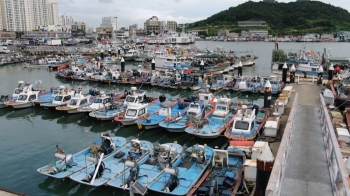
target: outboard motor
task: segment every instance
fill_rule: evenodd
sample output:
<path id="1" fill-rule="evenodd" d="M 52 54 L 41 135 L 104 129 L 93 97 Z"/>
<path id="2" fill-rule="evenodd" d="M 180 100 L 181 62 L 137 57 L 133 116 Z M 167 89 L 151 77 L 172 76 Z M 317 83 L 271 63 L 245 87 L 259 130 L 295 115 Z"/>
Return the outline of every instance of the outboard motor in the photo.
<path id="1" fill-rule="evenodd" d="M 165 95 L 163 94 L 164 95 L 160 95 L 159 98 L 160 102 L 163 103 L 166 99 Z"/>
<path id="2" fill-rule="evenodd" d="M 138 180 L 139 176 L 139 167 L 136 162 L 128 161 L 125 162 L 126 166 L 131 167 L 130 170 L 129 177 L 125 180 L 124 185 L 125 186 L 130 187 L 130 182 L 136 182 L 134 181 Z"/>
<path id="3" fill-rule="evenodd" d="M 164 171 L 166 174 L 170 174 L 171 175 L 169 180 L 167 181 L 162 190 L 162 191 L 167 192 L 171 192 L 179 185 L 178 170 L 177 168 L 165 168 Z"/>
<path id="4" fill-rule="evenodd" d="M 56 174 L 63 171 L 66 171 L 67 168 L 71 168 L 73 165 L 74 164 L 73 159 L 73 155 L 71 154 L 66 154 L 68 155 L 57 153 L 55 153 L 55 157 L 58 158 L 62 159 L 62 161 L 60 165 L 57 165 L 53 167 L 53 169 L 52 174 Z"/>
<path id="5" fill-rule="evenodd" d="M 98 163 L 95 164 L 95 168 L 93 172 L 87 175 L 82 181 L 89 182 L 90 182 L 96 170 L 97 169 L 98 169 L 97 173 L 95 179 L 99 179 L 98 178 L 102 177 L 103 173 L 105 169 L 105 165 L 103 161 L 101 161 L 101 163 L 99 167 L 100 168 L 97 168 Z"/>
<path id="6" fill-rule="evenodd" d="M 182 109 L 185 108 L 185 104 L 183 99 L 179 99 L 178 102 L 178 109 Z"/>
<path id="7" fill-rule="evenodd" d="M 255 115 L 257 115 L 259 111 L 259 106 L 257 105 L 253 105 L 252 110 L 256 109 L 255 110 Z"/>

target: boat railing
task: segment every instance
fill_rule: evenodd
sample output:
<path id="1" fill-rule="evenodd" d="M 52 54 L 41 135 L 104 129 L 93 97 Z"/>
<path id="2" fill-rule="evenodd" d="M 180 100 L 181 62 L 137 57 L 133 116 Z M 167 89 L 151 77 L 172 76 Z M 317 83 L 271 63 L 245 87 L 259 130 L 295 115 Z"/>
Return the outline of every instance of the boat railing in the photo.
<path id="1" fill-rule="evenodd" d="M 288 157 L 290 151 L 291 141 L 295 126 L 294 123 L 296 118 L 295 117 L 297 113 L 298 103 L 298 93 L 296 93 L 292 107 L 290 113 L 287 123 L 285 127 L 284 133 L 276 156 L 274 165 L 268 183 L 266 190 L 266 196 L 278 196 L 281 194 L 282 182 L 284 178 L 284 174 L 287 163 Z"/>

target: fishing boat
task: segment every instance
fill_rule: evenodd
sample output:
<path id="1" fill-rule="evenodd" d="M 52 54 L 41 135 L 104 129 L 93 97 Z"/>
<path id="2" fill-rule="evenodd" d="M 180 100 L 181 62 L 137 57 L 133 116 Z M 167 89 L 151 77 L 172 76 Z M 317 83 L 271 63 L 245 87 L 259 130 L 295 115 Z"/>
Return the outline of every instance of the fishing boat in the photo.
<path id="1" fill-rule="evenodd" d="M 66 112 L 70 114 L 75 113 L 79 113 L 81 112 L 77 110 L 80 108 L 85 107 L 89 105 L 90 105 L 90 103 L 91 95 L 84 95 L 82 94 L 82 90 L 80 87 L 77 93 L 75 93 L 74 97 L 72 97 L 68 104 L 64 106 L 60 106 L 56 107 L 56 110 L 61 111 L 62 111 Z"/>
<path id="2" fill-rule="evenodd" d="M 199 144 L 193 146 L 186 149 L 184 154 L 177 162 L 173 164 L 173 168 L 166 168 L 162 174 L 158 176 L 147 186 L 150 190 L 168 195 L 186 195 L 197 183 L 209 166 L 213 157 L 213 149 L 205 145 L 197 145 Z"/>
<path id="3" fill-rule="evenodd" d="M 137 50 L 131 49 L 127 51 L 122 57 L 123 57 L 125 61 L 130 61 L 134 60 L 134 58 L 138 57 L 139 53 Z"/>
<path id="4" fill-rule="evenodd" d="M 48 93 L 48 91 L 46 90 L 38 91 L 40 90 L 33 90 L 32 84 L 30 85 L 29 85 L 27 89 L 23 89 L 25 90 L 19 94 L 16 100 L 12 101 L 9 101 L 5 102 L 5 105 L 10 106 L 17 109 L 22 108 L 26 108 L 30 107 L 35 106 L 35 103 L 32 101 L 38 98 L 42 95 Z"/>
<path id="5" fill-rule="evenodd" d="M 51 103 L 54 99 L 59 93 L 60 92 L 59 87 L 52 87 L 49 92 L 44 95 L 41 96 L 34 100 L 32 101 L 36 104 L 34 105 L 39 105 L 43 103 Z"/>
<path id="6" fill-rule="evenodd" d="M 230 83 L 232 80 L 233 79 L 223 75 L 222 72 L 218 75 L 217 75 L 214 82 L 212 82 L 212 84 L 210 88 L 212 90 L 216 90 L 214 91 L 222 89 L 225 85 Z"/>
<path id="7" fill-rule="evenodd" d="M 214 149 L 213 152 L 214 153 L 211 166 L 204 174 L 200 180 L 199 179 L 200 185 L 193 186 L 192 190 L 186 195 L 206 196 L 215 195 L 229 196 L 233 196 L 237 194 L 239 188 L 242 183 L 243 167 L 246 157 L 244 152 L 240 149 L 233 146 L 230 146 L 225 150 Z"/>
<path id="8" fill-rule="evenodd" d="M 271 85 L 271 93 L 273 94 L 277 94 L 281 92 L 283 87 L 284 87 L 284 83 L 280 80 L 274 75 L 272 75 L 268 78 L 264 78 L 263 84 L 260 89 L 260 93 L 264 93 L 265 91 L 265 85 L 267 81 L 269 81 Z"/>
<path id="9" fill-rule="evenodd" d="M 335 104 L 337 107 L 341 107 L 341 109 L 344 109 L 350 107 L 350 77 L 343 77 L 343 75 L 339 75 L 338 78 L 340 79 L 333 79 L 329 81 L 331 90 L 334 96 L 334 100 Z"/>
<path id="10" fill-rule="evenodd" d="M 150 115 L 146 118 L 141 120 L 136 120 L 135 123 L 140 124 L 146 129 L 153 129 L 159 127 L 159 123 L 160 123 L 166 120 L 170 120 L 179 117 L 187 111 L 188 107 L 188 101 L 187 103 L 182 99 L 178 99 L 174 101 L 165 101 L 165 95 L 164 97 L 160 97 L 161 107 L 158 113 Z"/>
<path id="11" fill-rule="evenodd" d="M 263 84 L 263 80 L 264 81 L 260 76 L 255 76 L 255 77 L 251 79 L 246 89 L 247 92 L 258 93 L 259 93 L 261 88 L 262 88 Z"/>
<path id="12" fill-rule="evenodd" d="M 152 150 L 153 150 L 153 146 L 151 142 L 135 139 L 131 139 L 129 143 L 120 149 L 112 155 L 104 159 L 102 154 L 97 163 L 79 171 L 70 176 L 71 180 L 87 185 L 97 187 L 105 184 L 109 181 L 123 174 L 125 170 L 129 167 L 133 167 L 148 160 Z"/>
<path id="13" fill-rule="evenodd" d="M 67 105 L 70 101 L 73 96 L 74 98 L 74 96 L 76 92 L 72 89 L 68 89 L 64 86 L 59 86 L 59 92 L 55 97 L 52 102 L 48 103 L 42 103 L 39 105 L 45 108 L 53 108 L 53 109 L 59 106 Z"/>
<path id="14" fill-rule="evenodd" d="M 113 120 L 117 115 L 124 111 L 126 107 L 124 107 L 124 100 L 118 100 L 116 101 L 112 101 L 112 103 L 108 108 L 104 108 L 90 112 L 89 115 L 89 116 L 98 120 L 105 121 L 109 120 Z"/>
<path id="15" fill-rule="evenodd" d="M 180 116 L 180 115 L 175 118 L 167 120 L 164 121 L 159 124 L 159 126 L 166 129 L 167 131 L 172 132 L 184 132 L 186 128 L 188 125 L 188 119 L 192 116 L 199 118 L 204 114 L 208 112 L 212 112 L 212 104 L 214 100 L 214 97 L 212 93 L 208 92 L 204 93 L 200 93 L 199 96 L 199 100 L 197 101 L 191 100 L 189 107 L 185 113 Z"/>
<path id="16" fill-rule="evenodd" d="M 212 113 L 208 113 L 204 118 L 198 119 L 194 118 L 190 120 L 189 126 L 185 129 L 186 132 L 192 135 L 202 138 L 215 138 L 220 136 L 226 129 L 228 127 L 232 124 L 233 121 L 235 116 L 230 110 L 231 100 L 228 98 L 219 98 L 216 103 L 216 104 L 215 108 Z"/>
<path id="17" fill-rule="evenodd" d="M 259 133 L 260 135 L 260 132 L 266 121 L 268 114 L 268 112 L 263 110 L 259 110 L 259 106 L 255 105 L 251 108 L 249 108 L 245 105 L 242 105 L 241 109 L 237 111 L 237 115 L 234 119 L 234 121 L 232 125 L 232 127 L 227 128 L 224 135 L 229 139 L 232 140 L 254 140 Z"/>
<path id="18" fill-rule="evenodd" d="M 138 167 L 130 167 L 120 175 L 115 178 L 107 183 L 109 186 L 125 190 L 130 190 L 130 182 L 134 182 L 137 180 L 145 187 L 155 179 L 158 176 L 163 173 L 165 169 L 174 167 L 173 166 L 181 156 L 182 150 L 182 146 L 176 143 L 166 143 L 154 147 L 154 154 L 146 161 Z"/>
<path id="19" fill-rule="evenodd" d="M 237 77 L 239 78 L 235 78 L 234 85 L 232 88 L 233 91 L 246 91 L 247 87 L 248 87 L 248 83 L 247 81 L 248 79 L 244 77 Z"/>
<path id="20" fill-rule="evenodd" d="M 96 93 L 98 94 L 95 98 L 91 103 L 90 105 L 83 107 L 77 108 L 78 112 L 85 112 L 89 113 L 93 111 L 100 110 L 105 110 L 109 108 L 112 104 L 112 98 L 111 94 L 107 94 L 103 91 Z"/>
<path id="21" fill-rule="evenodd" d="M 0 98 L 0 108 L 4 108 L 9 106 L 4 103 L 16 102 L 15 101 L 18 97 L 20 93 L 22 93 L 25 89 L 32 88 L 32 85 L 30 83 L 26 83 L 23 81 L 18 81 L 18 85 L 17 88 L 14 89 L 12 96 L 10 95 L 1 95 Z"/>
<path id="22" fill-rule="evenodd" d="M 122 137 L 110 137 L 109 134 L 101 133 L 101 137 L 93 141 L 93 145 L 75 154 L 68 154 L 64 151 L 56 144 L 55 160 L 48 165 L 47 165 L 36 170 L 40 173 L 51 177 L 60 179 L 65 178 L 75 173 L 83 170 L 92 165 L 99 159 L 100 153 L 104 153 L 104 159 L 112 155 L 116 152 L 123 148 L 126 143 L 126 139 Z"/>
<path id="23" fill-rule="evenodd" d="M 124 125 L 134 125 L 136 120 L 141 120 L 147 118 L 148 116 L 159 112 L 160 106 L 161 108 L 160 103 L 158 98 L 151 100 L 151 102 L 147 103 L 136 103 L 128 105 L 127 109 L 126 109 L 125 113 L 120 113 L 119 116 L 115 117 L 114 120 L 123 124 Z"/>

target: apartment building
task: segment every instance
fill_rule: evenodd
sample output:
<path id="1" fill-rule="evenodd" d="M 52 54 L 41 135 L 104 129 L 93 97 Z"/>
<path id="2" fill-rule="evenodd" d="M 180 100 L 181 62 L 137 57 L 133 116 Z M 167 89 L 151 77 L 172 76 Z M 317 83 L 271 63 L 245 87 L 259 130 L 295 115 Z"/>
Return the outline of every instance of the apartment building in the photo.
<path id="1" fill-rule="evenodd" d="M 0 0 L 2 26 L 1 30 L 12 31 L 31 31 L 35 29 L 39 29 L 41 26 L 54 25 L 59 25 L 59 19 L 58 15 L 59 11 L 58 8 L 58 4 L 53 0 Z"/>
<path id="2" fill-rule="evenodd" d="M 174 21 L 167 21 L 167 27 L 168 31 L 172 32 L 176 32 L 177 30 L 177 23 Z"/>
<path id="3" fill-rule="evenodd" d="M 117 26 L 116 21 L 117 23 L 117 18 L 112 16 L 108 16 L 110 17 L 103 17 L 102 19 L 102 23 L 100 24 L 100 28 L 112 28 L 113 31 L 117 30 Z"/>

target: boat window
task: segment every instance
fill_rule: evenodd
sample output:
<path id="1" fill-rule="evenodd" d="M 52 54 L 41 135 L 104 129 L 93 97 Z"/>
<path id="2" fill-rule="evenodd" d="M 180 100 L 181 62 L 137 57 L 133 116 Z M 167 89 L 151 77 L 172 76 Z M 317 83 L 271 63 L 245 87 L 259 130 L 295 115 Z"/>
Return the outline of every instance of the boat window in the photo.
<path id="1" fill-rule="evenodd" d="M 29 99 L 27 100 L 30 101 L 35 100 L 36 99 L 36 95 L 30 95 Z"/>
<path id="2" fill-rule="evenodd" d="M 248 130 L 249 126 L 249 123 L 244 121 L 237 121 L 235 124 L 235 129 Z"/>
<path id="3" fill-rule="evenodd" d="M 86 104 L 87 103 L 87 99 L 83 99 L 82 101 L 81 99 L 80 105 Z"/>
<path id="4" fill-rule="evenodd" d="M 23 93 L 23 89 L 17 89 L 19 88 L 15 89 L 14 93 L 17 94 L 21 93 L 22 91 Z"/>
<path id="5" fill-rule="evenodd" d="M 141 109 L 140 110 L 138 116 L 140 116 L 144 114 L 145 114 L 145 108 Z"/>
<path id="6" fill-rule="evenodd" d="M 59 94 L 59 90 L 54 90 L 52 94 Z"/>
<path id="7" fill-rule="evenodd" d="M 27 99 L 27 95 L 19 95 L 18 100 L 23 101 L 25 101 Z"/>
<path id="8" fill-rule="evenodd" d="M 63 97 L 61 96 L 56 96 L 54 99 L 54 101 L 61 101 Z"/>
<path id="9" fill-rule="evenodd" d="M 78 101 L 79 100 L 73 99 L 72 99 L 69 104 L 74 106 L 77 105 Z"/>
<path id="10" fill-rule="evenodd" d="M 107 99 L 105 99 L 103 100 L 103 104 L 105 104 L 111 101 L 110 100 L 108 97 Z"/>
<path id="11" fill-rule="evenodd" d="M 198 109 L 199 107 L 199 105 L 193 104 L 191 104 L 190 108 Z"/>
<path id="12" fill-rule="evenodd" d="M 226 106 L 217 106 L 217 110 L 221 110 L 225 111 L 226 110 Z"/>
<path id="13" fill-rule="evenodd" d="M 137 112 L 137 110 L 135 109 L 128 109 L 126 115 L 127 116 L 136 116 Z"/>
<path id="14" fill-rule="evenodd" d="M 135 99 L 135 97 L 128 96 L 126 99 L 126 102 L 130 102 L 133 103 Z"/>
<path id="15" fill-rule="evenodd" d="M 96 99 L 92 102 L 95 103 L 102 103 L 104 101 L 101 99 Z"/>
<path id="16" fill-rule="evenodd" d="M 69 95 L 67 96 L 65 96 L 63 101 L 67 101 L 71 99 L 71 96 Z"/>

